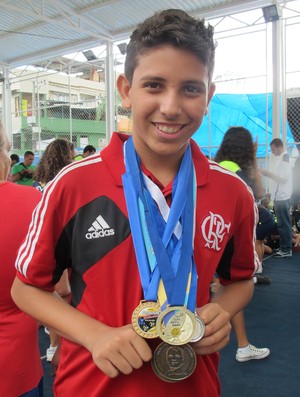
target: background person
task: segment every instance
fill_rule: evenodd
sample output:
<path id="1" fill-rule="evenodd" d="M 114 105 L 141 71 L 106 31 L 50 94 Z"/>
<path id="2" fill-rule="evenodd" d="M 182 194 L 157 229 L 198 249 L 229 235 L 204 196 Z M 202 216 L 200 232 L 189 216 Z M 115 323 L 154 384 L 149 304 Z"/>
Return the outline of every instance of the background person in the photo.
<path id="1" fill-rule="evenodd" d="M 10 170 L 8 175 L 7 180 L 12 181 L 12 169 L 15 164 L 19 163 L 20 159 L 19 161 L 19 156 L 16 154 L 11 154 L 10 157 L 11 161 L 11 165 Z"/>
<path id="2" fill-rule="evenodd" d="M 33 180 L 35 167 L 36 166 L 32 165 L 34 160 L 34 153 L 31 151 L 26 151 L 24 154 L 24 158 L 23 162 L 14 165 L 12 169 L 12 181 L 17 183 L 21 185 L 32 186 L 34 182 L 34 178 Z"/>
<path id="3" fill-rule="evenodd" d="M 243 127 L 231 127 L 226 131 L 221 144 L 216 154 L 215 159 L 219 164 L 235 173 L 251 187 L 256 198 L 261 198 L 263 193 L 263 188 L 260 174 L 257 165 L 256 157 L 257 143 L 253 142 L 251 133 Z M 239 311 L 231 320 L 232 325 L 237 339 L 238 347 L 236 354 L 236 360 L 242 362 L 255 359 L 262 359 L 268 357 L 270 353 L 269 348 L 258 348 L 251 344 L 248 339 L 243 311 Z M 263 246 L 263 240 L 274 227 L 274 222 L 273 217 L 264 207 L 259 207 L 259 216 L 258 223 L 256 227 L 256 239 L 255 244 L 256 252 L 259 258 L 259 263 L 260 269 L 256 269 L 262 273 L 262 260 L 264 255 Z M 258 274 L 255 278 L 259 280 Z"/>
<path id="4" fill-rule="evenodd" d="M 64 139 L 56 139 L 48 145 L 40 160 L 35 172 L 34 182 L 34 186 L 38 189 L 42 191 L 45 187 L 47 183 L 53 179 L 61 169 L 67 165 L 71 164 L 73 162 L 73 158 L 74 144 Z"/>
<path id="5" fill-rule="evenodd" d="M 0 371 L 1 375 L 0 396 L 7 396 L 42 397 L 43 393 L 42 386 L 42 377 L 43 373 L 41 364 L 38 340 L 38 322 L 23 312 L 16 306 L 11 297 L 10 291 L 15 275 L 15 262 L 18 249 L 26 235 L 33 211 L 41 196 L 40 192 L 7 181 L 7 176 L 10 170 L 11 162 L 9 155 L 10 143 L 0 123 L 0 215 L 5 224 L 0 229 L 0 306 Z"/>
<path id="6" fill-rule="evenodd" d="M 288 153 L 284 149 L 282 140 L 278 138 L 274 138 L 270 144 L 272 154 L 277 157 L 275 168 L 273 173 L 267 170 L 261 170 L 262 174 L 274 181 L 275 189 L 273 189 L 272 198 L 274 202 L 274 209 L 277 221 L 277 227 L 280 238 L 280 247 L 278 251 L 274 253 L 274 257 L 283 258 L 292 256 L 292 231 L 291 214 L 290 212 L 292 203 L 291 199 L 293 191 L 293 179 L 292 166 L 290 162 Z"/>
<path id="7" fill-rule="evenodd" d="M 36 169 L 35 180 L 34 186 L 39 190 L 43 192 L 47 184 L 66 166 L 73 162 L 73 158 L 74 144 L 64 139 L 56 139 L 49 144 L 44 152 Z M 60 342 L 60 336 L 53 330 L 49 328 L 45 330 L 49 332 L 50 344 L 46 351 L 46 358 L 48 362 L 52 362 L 53 357 Z M 56 292 L 67 301 L 70 293 L 70 287 L 68 279 L 68 272 L 66 269 L 55 287 Z M 53 368 L 54 373 L 57 368 Z M 57 366 L 57 362 L 55 366 Z"/>
<path id="8" fill-rule="evenodd" d="M 82 154 L 75 157 L 75 161 L 77 161 L 87 157 L 96 153 L 96 149 L 95 147 L 91 145 L 87 145 L 83 150 L 83 152 Z"/>
<path id="9" fill-rule="evenodd" d="M 11 162 L 11 164 L 12 168 L 15 164 L 19 163 L 19 156 L 16 154 L 11 154 L 10 156 Z"/>

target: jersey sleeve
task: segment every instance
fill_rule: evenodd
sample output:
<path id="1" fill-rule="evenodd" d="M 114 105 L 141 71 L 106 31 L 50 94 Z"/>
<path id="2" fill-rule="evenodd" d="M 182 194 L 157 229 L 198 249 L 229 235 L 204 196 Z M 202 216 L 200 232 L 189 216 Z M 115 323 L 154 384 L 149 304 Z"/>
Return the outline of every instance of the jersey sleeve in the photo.
<path id="1" fill-rule="evenodd" d="M 56 282 L 59 277 L 57 273 L 57 259 L 55 256 L 55 248 L 60 235 L 63 229 L 65 209 L 63 201 L 67 200 L 58 182 L 54 180 L 47 185 L 43 194 L 42 199 L 36 208 L 25 240 L 19 250 L 16 262 L 17 275 L 24 283 L 33 285 L 46 290 L 53 291 Z"/>

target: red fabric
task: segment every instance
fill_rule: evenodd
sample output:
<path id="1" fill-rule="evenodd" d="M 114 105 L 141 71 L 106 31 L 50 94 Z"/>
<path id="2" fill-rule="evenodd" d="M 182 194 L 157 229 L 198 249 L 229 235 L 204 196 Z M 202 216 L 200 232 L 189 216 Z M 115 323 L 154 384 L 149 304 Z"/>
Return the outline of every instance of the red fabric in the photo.
<path id="1" fill-rule="evenodd" d="M 12 300 L 10 290 L 16 273 L 15 264 L 18 249 L 26 234 L 31 218 L 32 213 L 41 196 L 40 192 L 33 188 L 19 185 L 9 182 L 4 182 L 0 184 L 0 211 L 1 217 L 0 240 L 0 350 L 0 367 L 1 381 L 0 392 L 1 396 L 17 397 L 37 386 L 42 376 L 42 369 L 38 341 L 38 327 L 37 322 L 27 315 L 19 310 Z"/>
<path id="2" fill-rule="evenodd" d="M 127 217 L 127 211 L 123 192 L 121 175 L 124 173 L 123 142 L 125 135 L 115 134 L 109 146 L 101 152 L 101 156 L 95 156 L 66 167 L 53 182 L 48 185 L 32 225 L 32 237 L 28 244 L 23 246 L 19 252 L 25 256 L 18 261 L 19 276 L 24 282 L 33 284 L 49 290 L 54 288 L 52 277 L 55 267 L 54 249 L 65 229 L 73 230 L 73 238 L 86 245 L 85 231 L 81 230 L 73 219 L 78 220 L 79 213 L 90 203 L 101 197 L 108 198 Z M 229 241 L 233 236 L 234 254 L 225 254 L 219 267 L 222 282 L 227 283 L 241 279 L 250 279 L 254 271 L 254 246 L 248 244 L 253 237 L 255 214 L 253 197 L 241 180 L 214 163 L 209 162 L 200 151 L 196 144 L 192 141 L 192 149 L 197 178 L 197 198 L 195 258 L 199 280 L 197 295 L 197 306 L 199 307 L 209 302 L 210 283 Z M 149 363 L 128 376 L 120 376 L 115 379 L 108 379 L 93 363 L 90 353 L 83 348 L 68 341 L 63 341 L 60 365 L 56 376 L 55 387 L 56 396 L 60 397 L 77 395 L 79 390 L 82 395 L 92 397 L 104 396 L 109 397 L 138 397 L 144 392 L 149 392 L 153 395 L 179 397 L 183 395 L 198 395 L 202 397 L 219 397 L 220 389 L 217 371 L 218 363 L 218 354 L 197 357 L 198 363 L 194 374 L 184 381 L 174 384 L 167 383 L 157 378 L 153 373 Z M 78 309 L 111 326 L 116 327 L 131 323 L 131 316 L 133 311 L 143 297 L 131 236 L 131 234 L 89 267 L 83 274 L 84 288 Z M 73 244 L 73 267 L 77 267 L 75 256 L 83 249 Z M 90 261 L 90 250 L 85 248 L 85 261 Z M 99 251 L 107 240 L 99 237 Z M 77 289 L 77 285 L 71 285 L 72 291 Z M 163 193 L 170 194 L 168 186 Z M 106 218 L 109 214 L 101 213 Z M 33 242 L 38 237 L 37 244 Z M 117 226 L 114 231 L 117 235 Z"/>

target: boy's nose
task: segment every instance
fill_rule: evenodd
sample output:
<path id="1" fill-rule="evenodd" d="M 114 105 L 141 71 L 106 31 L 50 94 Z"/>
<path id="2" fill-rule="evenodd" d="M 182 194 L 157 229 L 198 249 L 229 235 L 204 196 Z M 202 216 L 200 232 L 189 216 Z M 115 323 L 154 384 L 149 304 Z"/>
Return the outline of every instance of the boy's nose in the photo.
<path id="1" fill-rule="evenodd" d="M 160 107 L 161 113 L 162 113 L 169 118 L 174 118 L 178 116 L 181 112 L 181 105 L 180 100 L 176 94 L 174 93 L 169 93 L 165 95 L 164 95 L 162 99 Z"/>

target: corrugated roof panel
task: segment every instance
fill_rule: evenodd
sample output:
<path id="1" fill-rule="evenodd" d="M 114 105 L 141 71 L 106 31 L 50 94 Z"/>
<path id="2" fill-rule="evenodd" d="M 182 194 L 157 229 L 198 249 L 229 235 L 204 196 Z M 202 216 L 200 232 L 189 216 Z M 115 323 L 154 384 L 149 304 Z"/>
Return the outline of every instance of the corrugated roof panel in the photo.
<path id="1" fill-rule="evenodd" d="M 89 48 L 93 46 L 102 44 L 107 40 L 115 40 L 124 39 L 135 27 L 140 22 L 157 10 L 169 8 L 180 8 L 197 15 L 210 13 L 210 17 L 214 17 L 214 12 L 226 14 L 226 10 L 246 10 L 254 7 L 259 8 L 267 4 L 271 4 L 273 0 L 259 0 L 255 1 L 245 0 L 150 0 L 59 0 L 32 0 L 28 2 L 21 0 L 8 0 L 1 3 L 0 22 L 0 66 L 20 66 L 46 57 L 57 56 L 80 49 Z"/>

